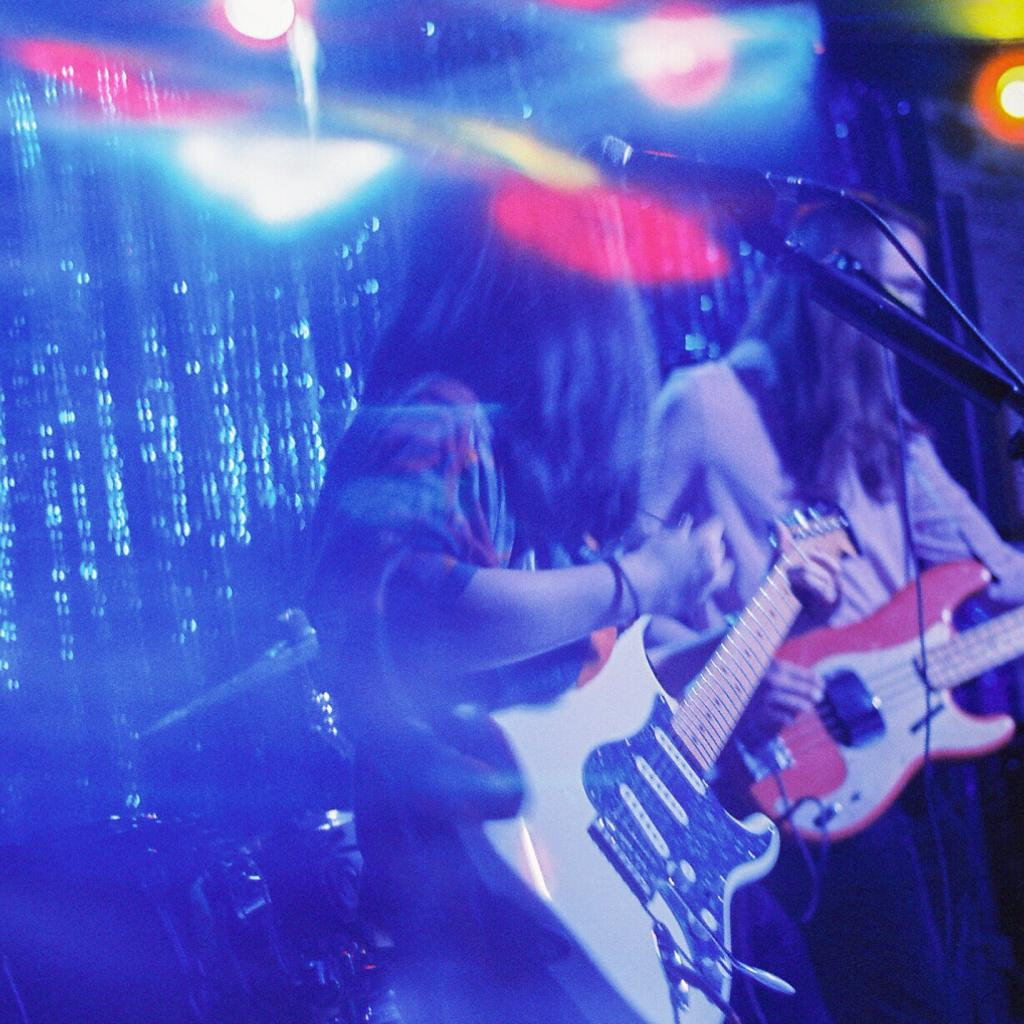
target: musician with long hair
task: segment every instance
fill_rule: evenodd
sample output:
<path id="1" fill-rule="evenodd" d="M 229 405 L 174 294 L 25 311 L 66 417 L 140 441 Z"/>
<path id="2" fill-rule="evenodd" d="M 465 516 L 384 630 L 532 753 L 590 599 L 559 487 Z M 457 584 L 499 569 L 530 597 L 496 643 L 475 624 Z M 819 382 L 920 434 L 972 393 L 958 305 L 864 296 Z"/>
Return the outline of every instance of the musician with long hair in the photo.
<path id="1" fill-rule="evenodd" d="M 814 302 L 805 280 L 779 273 L 768 281 L 734 349 L 726 359 L 671 373 L 658 401 L 655 455 L 642 503 L 652 514 L 669 520 L 680 508 L 723 520 L 727 551 L 736 566 L 732 580 L 685 620 L 696 628 L 714 628 L 742 606 L 764 574 L 770 555 L 767 523 L 795 503 L 837 502 L 848 516 L 860 550 L 839 569 L 840 595 L 827 620 L 835 627 L 854 622 L 877 610 L 912 579 L 914 567 L 969 557 L 982 561 L 995 577 L 991 596 L 1015 604 L 1024 598 L 1024 556 L 1007 544 L 944 469 L 922 424 L 905 411 L 896 389 L 894 364 L 887 350 Z M 799 989 L 795 1000 L 769 994 L 744 1009 L 751 1019 L 788 1024 L 919 1021 L 942 1022 L 958 1019 L 956 988 L 926 872 L 935 850 L 922 855 L 918 834 L 931 844 L 931 822 L 915 810 L 913 793 L 865 831 L 831 847 L 811 879 L 795 842 L 786 843 L 780 869 L 736 904 L 737 953 L 790 979 Z M 793 241 L 818 259 L 837 251 L 852 257 L 908 307 L 923 310 L 923 286 L 897 251 L 862 213 L 825 207 L 806 212 L 792 230 Z M 781 663 L 769 673 L 744 726 L 753 740 L 763 739 L 822 698 L 822 681 L 812 671 Z M 926 257 L 923 239 L 910 220 L 894 224 L 898 237 L 923 265 Z M 809 924 L 799 921 L 816 902 Z"/>
<path id="2" fill-rule="evenodd" d="M 605 656 L 615 631 L 647 612 L 677 615 L 728 579 L 719 523 L 669 525 L 632 547 L 621 543 L 633 522 L 657 376 L 655 341 L 624 259 L 616 281 L 565 270 L 504 239 L 494 228 L 482 195 L 461 193 L 420 235 L 402 305 L 376 352 L 359 410 L 330 463 L 313 531 L 313 569 L 307 604 L 325 652 L 325 685 L 357 748 L 354 772 L 357 829 L 365 861 L 361 911 L 394 948 L 389 966 L 406 1023 L 629 1021 L 634 1017 L 554 920 L 481 842 L 481 821 L 514 814 L 524 794 L 516 763 L 487 713 L 516 704 L 553 702 Z M 594 200 L 592 242 L 615 254 L 623 241 L 609 200 Z"/>

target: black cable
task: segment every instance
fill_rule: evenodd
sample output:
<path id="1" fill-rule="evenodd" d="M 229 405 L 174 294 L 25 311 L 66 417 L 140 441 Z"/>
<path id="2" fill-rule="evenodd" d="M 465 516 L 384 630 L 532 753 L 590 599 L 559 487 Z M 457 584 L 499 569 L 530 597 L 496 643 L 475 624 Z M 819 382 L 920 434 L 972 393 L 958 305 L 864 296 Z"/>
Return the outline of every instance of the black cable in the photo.
<path id="1" fill-rule="evenodd" d="M 760 1003 L 759 996 L 756 983 L 750 977 L 744 977 L 743 980 L 746 987 L 747 997 L 751 1007 L 757 1018 L 757 1024 L 770 1024 Z"/>
<path id="2" fill-rule="evenodd" d="M 946 961 L 953 959 L 953 916 L 951 886 L 947 855 L 938 818 L 931 755 L 932 720 L 934 707 L 932 703 L 933 693 L 928 674 L 928 653 L 925 638 L 924 601 L 921 577 L 914 549 L 913 530 L 910 518 L 906 430 L 898 399 L 899 390 L 894 358 L 888 352 L 885 360 L 889 378 L 890 396 L 897 425 L 900 471 L 898 475 L 899 493 L 899 508 L 905 548 L 905 572 L 913 579 L 917 619 L 919 659 L 918 669 L 922 682 L 925 701 L 922 773 L 926 807 L 938 861 L 942 900 L 942 926 L 943 954 Z"/>
<path id="3" fill-rule="evenodd" d="M 830 839 L 824 817 L 825 808 L 823 803 L 818 797 L 806 796 L 795 802 L 791 801 L 786 791 L 782 774 L 777 768 L 772 768 L 771 772 L 783 803 L 782 821 L 792 823 L 792 815 L 805 803 L 816 803 L 822 814 L 822 823 L 820 827 L 820 851 L 816 862 L 809 849 L 807 842 L 798 827 L 792 826 L 794 839 L 804 861 L 810 881 L 810 894 L 805 907 L 800 916 L 800 924 L 808 924 L 813 918 L 820 902 L 823 878 L 830 847 Z"/>

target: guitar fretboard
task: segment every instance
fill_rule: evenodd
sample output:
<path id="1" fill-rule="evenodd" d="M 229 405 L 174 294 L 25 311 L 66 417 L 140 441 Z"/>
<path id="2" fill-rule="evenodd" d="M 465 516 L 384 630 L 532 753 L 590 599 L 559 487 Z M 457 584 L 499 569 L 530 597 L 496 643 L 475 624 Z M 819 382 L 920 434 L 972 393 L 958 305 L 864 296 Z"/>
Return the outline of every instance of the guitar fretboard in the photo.
<path id="1" fill-rule="evenodd" d="M 790 631 L 800 611 L 800 602 L 793 594 L 786 575 L 788 560 L 783 558 L 777 562 L 716 651 L 691 685 L 673 717 L 674 730 L 703 772 L 708 772 L 718 759 L 779 647 Z"/>
<path id="2" fill-rule="evenodd" d="M 1024 607 L 1020 607 L 967 630 L 955 636 L 947 643 L 929 652 L 928 669 L 929 682 L 933 688 L 940 689 L 956 686 L 991 668 L 1007 663 L 1024 653 Z"/>

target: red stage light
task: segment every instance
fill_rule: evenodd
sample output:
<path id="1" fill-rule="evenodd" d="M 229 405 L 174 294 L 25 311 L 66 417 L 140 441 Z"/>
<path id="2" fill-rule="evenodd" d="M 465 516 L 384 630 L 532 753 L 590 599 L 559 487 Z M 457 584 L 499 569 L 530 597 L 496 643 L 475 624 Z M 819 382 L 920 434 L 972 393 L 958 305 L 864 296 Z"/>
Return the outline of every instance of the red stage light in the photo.
<path id="1" fill-rule="evenodd" d="M 616 6 L 623 0 L 547 0 L 548 4 L 577 10 L 590 11 L 606 10 Z"/>
<path id="2" fill-rule="evenodd" d="M 1017 65 L 1001 76 L 998 87 L 1000 105 L 1004 112 L 1016 120 L 1024 120 L 1024 66 Z"/>
<path id="3" fill-rule="evenodd" d="M 143 56 L 129 51 L 95 47 L 68 40 L 35 38 L 19 40 L 9 45 L 8 52 L 25 69 L 59 79 L 76 89 L 84 100 L 90 101 L 92 112 L 115 114 L 133 120 L 157 121 L 194 120 L 241 113 L 251 109 L 251 104 L 238 98 L 204 91 L 180 90 L 155 83 L 152 69 Z"/>
<path id="4" fill-rule="evenodd" d="M 725 274 L 729 268 L 728 256 L 708 232 L 704 219 L 695 213 L 667 205 L 656 199 L 636 193 L 625 193 L 607 186 L 594 186 L 574 191 L 563 191 L 523 178 L 509 179 L 495 194 L 491 206 L 496 223 L 507 237 L 554 263 L 603 280 L 632 280 L 642 285 L 705 280 Z"/>
<path id="5" fill-rule="evenodd" d="M 974 111 L 980 122 L 993 136 L 1013 145 L 1024 145 L 1024 48 L 1017 47 L 997 53 L 984 64 L 976 77 L 972 92 L 972 103 Z"/>

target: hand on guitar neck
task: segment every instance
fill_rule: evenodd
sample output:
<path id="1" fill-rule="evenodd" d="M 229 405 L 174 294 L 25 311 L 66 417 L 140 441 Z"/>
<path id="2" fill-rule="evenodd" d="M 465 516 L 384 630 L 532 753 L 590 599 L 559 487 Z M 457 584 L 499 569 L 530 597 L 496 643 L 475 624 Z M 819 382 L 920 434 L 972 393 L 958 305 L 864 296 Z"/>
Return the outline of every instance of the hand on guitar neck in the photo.
<path id="1" fill-rule="evenodd" d="M 690 607 L 704 602 L 714 593 L 728 585 L 733 575 L 733 563 L 726 555 L 723 539 L 724 525 L 719 518 L 710 518 L 695 528 L 690 517 L 686 518 L 676 527 L 665 525 L 653 532 L 647 531 L 642 544 L 622 557 L 621 563 L 637 593 L 637 611 L 668 615 L 680 614 Z"/>
<path id="2" fill-rule="evenodd" d="M 775 658 L 764 676 L 740 729 L 748 726 L 757 731 L 775 732 L 793 720 L 797 715 L 814 707 L 823 697 L 823 683 L 818 674 L 808 667 Z M 794 628 L 796 633 L 812 625 L 822 625 L 834 609 L 840 596 L 838 579 L 839 559 L 827 551 L 813 551 L 807 556 L 793 545 L 786 527 L 779 525 L 776 530 L 782 552 L 790 554 L 792 564 L 787 576 L 794 594 L 800 598 L 804 608 Z"/>
<path id="3" fill-rule="evenodd" d="M 728 627 L 697 633 L 676 620 L 656 615 L 647 629 L 648 654 L 651 664 L 667 692 L 676 696 L 693 679 L 718 647 L 728 631 Z M 789 528 L 783 523 L 776 523 L 774 528 L 779 562 L 784 565 L 789 586 L 805 608 L 800 617 L 813 622 L 823 622 L 839 598 L 838 578 L 840 549 L 835 552 L 819 548 L 804 549 L 794 543 Z M 757 706 L 779 727 L 821 699 L 820 682 L 813 673 L 799 666 L 773 662 L 762 684 Z M 731 574 L 732 564 L 727 558 L 724 563 Z"/>

